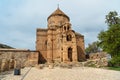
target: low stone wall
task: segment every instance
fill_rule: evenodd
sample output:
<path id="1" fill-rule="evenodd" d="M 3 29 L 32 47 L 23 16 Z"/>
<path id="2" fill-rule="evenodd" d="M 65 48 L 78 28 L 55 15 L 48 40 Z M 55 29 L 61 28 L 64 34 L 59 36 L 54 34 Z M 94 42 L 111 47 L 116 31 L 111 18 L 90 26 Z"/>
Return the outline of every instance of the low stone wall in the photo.
<path id="1" fill-rule="evenodd" d="M 102 58 L 107 57 L 107 53 L 105 52 L 99 52 L 95 53 L 91 53 L 90 52 L 89 57 L 91 60 L 98 59 Z"/>
<path id="2" fill-rule="evenodd" d="M 92 67 L 103 67 L 108 66 L 108 56 L 106 55 L 109 55 L 105 52 L 96 52 L 98 53 L 93 53 L 89 54 L 89 59 L 86 61 L 85 66 Z"/>
<path id="3" fill-rule="evenodd" d="M 100 67 L 104 67 L 108 66 L 108 62 L 107 58 L 102 58 L 100 59 L 88 60 L 84 63 L 84 66 L 91 67 L 95 67 L 99 68 Z"/>
<path id="4" fill-rule="evenodd" d="M 29 57 L 28 55 L 28 60 L 26 66 L 36 66 L 34 65 L 39 64 L 39 54 L 40 56 L 39 52 L 34 52 L 36 53 L 30 53 Z"/>
<path id="5" fill-rule="evenodd" d="M 26 66 L 36 66 L 34 65 L 38 64 L 38 61 L 39 57 L 38 59 L 39 55 L 39 52 L 35 51 L 25 50 L 9 49 L 3 49 L 1 50 L 0 48 L 0 71 L 5 71 L 16 68 L 22 68 Z"/>

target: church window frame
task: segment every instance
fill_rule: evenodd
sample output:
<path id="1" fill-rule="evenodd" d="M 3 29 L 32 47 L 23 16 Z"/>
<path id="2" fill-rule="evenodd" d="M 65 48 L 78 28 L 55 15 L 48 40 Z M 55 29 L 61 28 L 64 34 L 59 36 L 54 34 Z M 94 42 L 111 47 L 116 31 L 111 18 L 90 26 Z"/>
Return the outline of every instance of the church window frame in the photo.
<path id="1" fill-rule="evenodd" d="M 72 35 L 70 34 L 69 33 L 66 37 L 67 42 L 68 41 L 72 41 Z"/>
<path id="2" fill-rule="evenodd" d="M 64 30 L 66 31 L 66 26 L 64 26 Z"/>
<path id="3" fill-rule="evenodd" d="M 68 26 L 67 29 L 68 30 L 71 28 Z"/>

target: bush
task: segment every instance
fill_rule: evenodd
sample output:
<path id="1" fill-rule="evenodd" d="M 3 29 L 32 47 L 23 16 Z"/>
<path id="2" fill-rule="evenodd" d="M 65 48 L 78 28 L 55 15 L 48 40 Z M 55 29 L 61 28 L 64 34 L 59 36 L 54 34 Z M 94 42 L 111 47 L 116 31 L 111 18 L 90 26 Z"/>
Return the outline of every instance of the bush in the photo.
<path id="1" fill-rule="evenodd" d="M 113 67 L 120 67 L 120 56 L 116 56 L 114 57 L 109 61 L 108 66 Z"/>

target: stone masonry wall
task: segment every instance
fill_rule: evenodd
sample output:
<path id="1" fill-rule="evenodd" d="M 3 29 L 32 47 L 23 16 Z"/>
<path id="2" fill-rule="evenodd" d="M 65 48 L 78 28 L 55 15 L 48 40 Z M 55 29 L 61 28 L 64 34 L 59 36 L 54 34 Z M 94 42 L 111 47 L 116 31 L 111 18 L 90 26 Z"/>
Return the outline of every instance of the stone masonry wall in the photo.
<path id="1" fill-rule="evenodd" d="M 35 51 L 23 50 L 0 50 L 0 71 L 5 71 L 16 68 L 21 68 L 27 66 L 35 66 L 33 65 L 38 64 L 38 59 L 39 55 L 38 57 L 39 53 L 40 52 Z"/>
<path id="2" fill-rule="evenodd" d="M 84 41 L 84 37 L 80 35 L 78 35 L 76 36 L 77 40 L 77 49 L 78 57 L 78 61 L 84 61 L 86 59 L 85 56 L 85 50 Z"/>
<path id="3" fill-rule="evenodd" d="M 40 63 L 45 63 L 47 60 L 47 29 L 44 29 L 38 28 L 36 34 L 36 50 L 40 52 Z"/>

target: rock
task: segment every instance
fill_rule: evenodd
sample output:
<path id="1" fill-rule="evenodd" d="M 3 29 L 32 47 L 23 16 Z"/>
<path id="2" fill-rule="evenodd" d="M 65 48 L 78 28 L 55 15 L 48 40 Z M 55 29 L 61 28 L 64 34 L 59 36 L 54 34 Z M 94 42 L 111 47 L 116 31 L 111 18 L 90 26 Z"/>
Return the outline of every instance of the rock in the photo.
<path id="1" fill-rule="evenodd" d="M 43 64 L 40 64 L 35 66 L 37 69 L 43 69 L 44 65 Z"/>
<path id="2" fill-rule="evenodd" d="M 53 64 L 49 64 L 49 69 L 53 69 L 54 68 Z"/>

